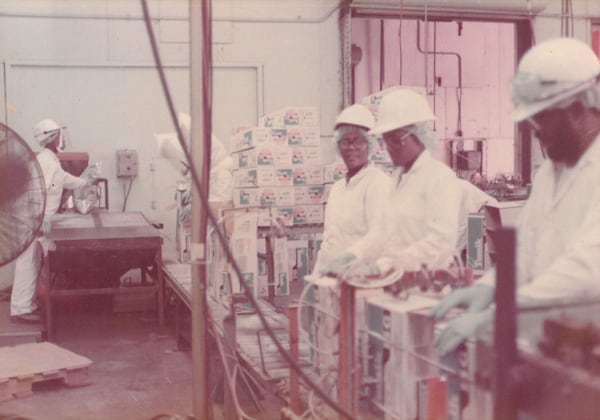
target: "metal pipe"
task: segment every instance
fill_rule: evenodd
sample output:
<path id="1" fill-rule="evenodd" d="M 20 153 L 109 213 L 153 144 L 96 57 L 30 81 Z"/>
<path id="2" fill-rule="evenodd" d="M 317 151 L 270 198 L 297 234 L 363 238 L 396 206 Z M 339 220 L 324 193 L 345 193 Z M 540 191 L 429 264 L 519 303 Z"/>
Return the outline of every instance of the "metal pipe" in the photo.
<path id="1" fill-rule="evenodd" d="M 115 14 L 109 15 L 91 14 L 87 15 L 77 14 L 61 14 L 39 13 L 20 13 L 0 12 L 0 17 L 19 18 L 35 18 L 58 19 L 102 20 L 118 20 L 133 21 L 137 20 L 144 21 L 144 15 L 131 15 Z M 253 23 L 303 23 L 305 24 L 322 23 L 331 17 L 339 7 L 337 3 L 319 17 L 315 18 L 304 18 L 300 17 L 290 18 L 253 18 L 217 17 L 211 18 L 213 22 Z M 163 20 L 174 21 L 188 21 L 190 18 L 183 16 L 163 16 L 150 18 L 153 21 L 159 21 Z"/>
<path id="2" fill-rule="evenodd" d="M 383 18 L 380 22 L 380 45 L 379 68 L 379 90 L 383 90 L 385 74 L 385 61 L 384 57 L 385 53 L 384 44 L 385 44 L 384 37 L 385 35 L 384 22 Z"/>
<path id="3" fill-rule="evenodd" d="M 457 105 L 458 110 L 457 121 L 456 135 L 462 137 L 462 58 L 459 54 L 454 52 L 438 51 L 433 51 L 432 54 L 437 55 L 452 55 L 457 57 L 458 63 L 458 76 L 457 99 Z M 424 54 L 428 53 L 421 48 L 420 33 L 420 22 L 421 21 L 417 20 L 417 50 Z"/>
<path id="4" fill-rule="evenodd" d="M 191 139 L 192 165 L 201 175 L 201 188 L 206 194 L 208 187 L 210 165 L 211 117 L 210 100 L 211 66 L 211 47 L 210 0 L 189 0 L 190 62 Z M 194 417 L 198 419 L 209 419 L 211 414 L 209 379 L 209 360 L 208 307 L 206 299 L 206 264 L 191 264 L 192 276 L 192 365 L 193 407 Z M 207 231 L 207 209 L 203 207 L 202 202 L 196 188 L 192 188 L 192 195 L 192 261 L 205 261 L 205 243 Z"/>
<path id="5" fill-rule="evenodd" d="M 517 419 L 517 413 L 511 377 L 511 370 L 516 365 L 518 357 L 516 340 L 517 336 L 516 313 L 516 237 L 515 230 L 511 228 L 504 228 L 497 232 L 496 243 L 498 254 L 496 277 L 495 303 L 496 309 L 494 325 L 495 367 L 494 375 L 495 381 L 493 390 L 494 400 L 494 420 Z"/>

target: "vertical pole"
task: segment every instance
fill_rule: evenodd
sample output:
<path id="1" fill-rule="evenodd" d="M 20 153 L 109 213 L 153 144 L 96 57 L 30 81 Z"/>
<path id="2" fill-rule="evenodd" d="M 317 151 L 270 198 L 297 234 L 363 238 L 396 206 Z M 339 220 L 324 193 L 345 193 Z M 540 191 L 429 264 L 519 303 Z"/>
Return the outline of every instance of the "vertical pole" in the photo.
<path id="1" fill-rule="evenodd" d="M 498 254 L 496 288 L 495 298 L 496 308 L 494 331 L 495 357 L 495 371 L 494 375 L 495 381 L 493 390 L 494 396 L 494 420 L 508 420 L 517 418 L 514 392 L 510 378 L 510 373 L 517 361 L 516 335 L 517 331 L 516 318 L 516 310 L 515 251 L 516 245 L 514 229 L 503 229 L 497 232 L 497 246 Z"/>
<path id="2" fill-rule="evenodd" d="M 354 326 L 355 304 L 355 292 L 354 288 L 343 281 L 340 285 L 340 321 L 339 346 L 339 376 L 338 380 L 339 400 L 339 404 L 348 412 L 353 414 L 356 402 L 354 374 L 354 370 L 356 365 L 355 354 Z M 345 416 L 341 416 L 340 419 L 345 419 Z"/>
<path id="3" fill-rule="evenodd" d="M 190 20 L 190 66 L 191 142 L 192 164 L 200 176 L 202 189 L 206 195 L 208 191 L 208 178 L 210 167 L 210 136 L 211 132 L 210 87 L 211 52 L 210 25 L 210 0 L 189 0 Z M 192 329 L 191 334 L 192 356 L 193 412 L 196 419 L 211 419 L 211 407 L 209 401 L 209 362 L 206 287 L 205 244 L 207 229 L 207 209 L 202 206 L 202 202 L 195 188 L 192 188 L 192 239 L 191 260 L 197 264 L 192 264 Z"/>
<path id="4" fill-rule="evenodd" d="M 297 363 L 299 363 L 299 341 L 298 318 L 298 306 L 293 304 L 288 307 L 289 331 L 290 353 L 293 360 Z M 290 368 L 290 385 L 289 389 L 290 401 L 290 407 L 294 414 L 298 415 L 302 415 L 299 393 L 299 381 L 298 374 L 295 369 Z"/>

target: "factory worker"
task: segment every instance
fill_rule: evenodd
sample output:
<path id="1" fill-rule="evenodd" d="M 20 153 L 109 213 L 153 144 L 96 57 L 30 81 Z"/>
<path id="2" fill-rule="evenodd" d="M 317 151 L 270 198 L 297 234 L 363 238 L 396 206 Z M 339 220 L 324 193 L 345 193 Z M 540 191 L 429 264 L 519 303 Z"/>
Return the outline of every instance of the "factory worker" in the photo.
<path id="1" fill-rule="evenodd" d="M 563 300 L 597 298 L 600 294 L 600 158 L 600 94 L 597 84 L 600 74 L 600 63 L 591 48 L 576 39 L 559 38 L 543 42 L 530 49 L 522 58 L 512 82 L 515 121 L 529 123 L 547 158 L 536 173 L 530 196 L 521 213 L 518 221 L 516 257 L 517 303 L 520 307 Z M 430 314 L 435 319 L 441 318 L 453 307 L 459 306 L 467 308 L 467 313 L 451 321 L 439 337 L 437 343 L 442 354 L 452 351 L 466 338 L 476 333 L 479 327 L 493 320 L 495 275 L 494 271 L 489 271 L 472 287 L 458 290 L 444 299 Z"/>
<path id="2" fill-rule="evenodd" d="M 66 149 L 66 141 L 64 129 L 51 119 L 44 119 L 36 124 L 34 128 L 34 138 L 43 149 L 36 156 L 44 176 L 46 191 L 46 198 L 44 218 L 41 230 L 46 234 L 50 228 L 50 219 L 60 208 L 63 189 L 75 189 L 85 186 L 93 180 L 94 175 L 93 171 L 87 171 L 90 177 L 84 178 L 74 176 L 63 170 L 56 154 Z M 39 264 L 36 260 L 36 246 L 39 246 L 38 241 L 33 241 L 31 245 L 20 255 L 16 262 L 11 298 L 10 312 L 12 321 L 36 323 L 40 321 L 40 317 L 36 310 L 35 295 Z"/>
<path id="3" fill-rule="evenodd" d="M 435 145 L 435 137 L 429 124 L 435 117 L 425 97 L 409 89 L 399 89 L 383 97 L 379 110 L 379 118 L 371 134 L 382 135 L 389 154 L 397 169 L 383 203 L 381 216 L 376 224 L 365 237 L 349 248 L 347 253 L 338 259 L 343 263 L 351 262 L 352 267 L 346 267 L 346 272 L 359 276 L 381 276 L 393 271 L 417 271 L 425 267 L 432 269 L 447 268 L 453 260 L 457 238 L 461 193 L 457 178 L 449 167 L 432 157 L 429 150 Z"/>
<path id="4" fill-rule="evenodd" d="M 323 240 L 316 264 L 313 272 L 323 274 L 334 269 L 338 257 L 350 246 L 354 244 L 368 232 L 380 218 L 380 212 L 388 190 L 391 185 L 390 177 L 370 163 L 369 156 L 377 141 L 375 137 L 368 134 L 368 131 L 374 127 L 375 120 L 368 108 L 363 105 L 355 104 L 344 109 L 336 118 L 334 130 L 334 138 L 338 152 L 347 168 L 346 176 L 334 183 L 330 191 L 325 211 Z"/>

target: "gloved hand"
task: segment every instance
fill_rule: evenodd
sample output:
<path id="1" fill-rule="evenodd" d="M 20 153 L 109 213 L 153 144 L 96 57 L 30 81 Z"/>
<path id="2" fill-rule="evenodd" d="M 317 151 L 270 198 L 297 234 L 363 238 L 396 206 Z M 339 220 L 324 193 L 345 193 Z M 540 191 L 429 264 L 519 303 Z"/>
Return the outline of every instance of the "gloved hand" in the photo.
<path id="1" fill-rule="evenodd" d="M 468 312 L 477 312 L 481 311 L 491 304 L 494 298 L 495 289 L 486 285 L 479 284 L 471 287 L 457 289 L 447 296 L 438 304 L 429 311 L 428 316 L 437 320 L 443 318 L 447 312 L 456 307 L 465 307 Z"/>
<path id="2" fill-rule="evenodd" d="M 345 267 L 344 266 L 343 275 L 352 278 L 360 278 L 377 277 L 381 275 L 380 269 L 376 261 L 353 261 Z"/>
<path id="3" fill-rule="evenodd" d="M 344 270 L 346 265 L 357 258 L 355 255 L 349 252 L 346 252 L 338 257 L 331 263 L 328 265 L 323 267 L 318 273 L 322 275 L 327 275 L 331 276 L 336 277 Z"/>
<path id="4" fill-rule="evenodd" d="M 44 218 L 42 224 L 42 232 L 45 234 L 49 233 L 51 229 L 51 225 L 50 216 L 44 216 Z"/>
<path id="5" fill-rule="evenodd" d="M 435 340 L 434 344 L 438 349 L 441 357 L 453 351 L 465 340 L 475 335 L 480 328 L 493 320 L 494 311 L 490 309 L 474 313 L 466 313 L 450 321 L 447 326 Z"/>

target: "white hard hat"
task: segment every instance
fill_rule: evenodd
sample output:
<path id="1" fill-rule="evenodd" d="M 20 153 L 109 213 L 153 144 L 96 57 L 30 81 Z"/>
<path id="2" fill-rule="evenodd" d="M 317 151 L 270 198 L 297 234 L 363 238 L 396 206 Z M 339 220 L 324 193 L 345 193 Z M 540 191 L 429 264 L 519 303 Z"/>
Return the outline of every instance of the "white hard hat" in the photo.
<path id="1" fill-rule="evenodd" d="M 600 62 L 594 52 L 587 44 L 572 38 L 557 38 L 540 43 L 529 50 L 522 58 L 512 82 L 512 95 L 515 106 L 512 116 L 515 121 L 521 121 L 555 105 L 568 98 L 594 86 L 600 73 Z"/>
<path id="2" fill-rule="evenodd" d="M 43 119 L 36 124 L 33 131 L 34 138 L 38 141 L 39 145 L 43 147 L 49 143 L 54 140 L 54 136 L 62 127 L 57 124 L 54 120 L 50 119 Z"/>
<path id="3" fill-rule="evenodd" d="M 354 104 L 344 109 L 336 118 L 334 129 L 337 129 L 341 124 L 353 125 L 364 128 L 367 130 L 371 130 L 375 124 L 375 120 L 373 115 L 369 109 L 365 106 L 360 104 Z"/>
<path id="4" fill-rule="evenodd" d="M 426 98 L 422 95 L 410 89 L 398 89 L 384 96 L 380 104 L 377 123 L 370 133 L 377 135 L 411 125 L 434 120 L 435 117 L 428 103 Z"/>

